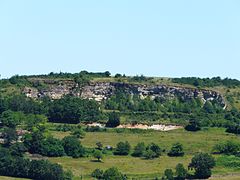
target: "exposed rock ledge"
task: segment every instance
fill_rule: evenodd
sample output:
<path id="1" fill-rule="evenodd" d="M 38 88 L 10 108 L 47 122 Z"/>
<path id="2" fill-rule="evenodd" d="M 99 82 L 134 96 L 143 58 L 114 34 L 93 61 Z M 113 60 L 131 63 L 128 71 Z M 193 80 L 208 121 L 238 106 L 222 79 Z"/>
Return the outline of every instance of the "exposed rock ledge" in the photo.
<path id="1" fill-rule="evenodd" d="M 59 82 L 55 84 L 49 84 L 48 88 L 40 90 L 33 88 L 25 87 L 23 91 L 26 95 L 26 96 L 34 98 L 39 98 L 47 96 L 53 99 L 58 99 L 65 95 L 70 94 L 83 97 L 83 98 L 94 99 L 99 102 L 108 98 L 115 93 L 116 89 L 123 88 L 127 93 L 134 94 L 138 95 L 143 98 L 148 96 L 152 98 L 161 97 L 165 98 L 180 97 L 185 100 L 193 98 L 201 98 L 204 102 L 209 101 L 216 101 L 223 107 L 225 107 L 225 103 L 223 97 L 218 93 L 214 91 L 190 88 L 179 87 L 175 86 L 160 85 L 140 85 L 124 83 L 114 82 L 105 82 L 91 83 L 83 87 L 81 91 L 82 93 L 78 89 L 76 84 L 72 81 L 67 81 L 65 82 Z"/>

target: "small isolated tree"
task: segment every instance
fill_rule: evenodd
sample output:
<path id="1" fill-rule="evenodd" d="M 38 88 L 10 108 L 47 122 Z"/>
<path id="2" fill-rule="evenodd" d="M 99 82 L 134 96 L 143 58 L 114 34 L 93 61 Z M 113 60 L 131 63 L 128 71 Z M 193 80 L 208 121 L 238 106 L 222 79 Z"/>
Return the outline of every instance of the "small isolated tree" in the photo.
<path id="1" fill-rule="evenodd" d="M 183 148 L 182 144 L 178 143 L 175 144 L 174 143 L 171 149 L 168 154 L 168 155 L 173 157 L 182 156 L 184 155 Z"/>
<path id="2" fill-rule="evenodd" d="M 211 175 L 211 169 L 215 166 L 215 162 L 214 158 L 210 155 L 206 153 L 197 153 L 192 159 L 190 165 L 189 163 L 189 168 L 194 168 L 195 170 L 195 177 L 198 178 L 209 178 Z"/>
<path id="3" fill-rule="evenodd" d="M 176 179 L 178 180 L 182 180 L 186 179 L 188 171 L 187 173 L 187 171 L 184 167 L 183 164 L 179 163 L 179 165 L 178 163 L 175 169 L 176 169 Z"/>
<path id="4" fill-rule="evenodd" d="M 162 179 L 165 180 L 174 180 L 174 175 L 172 169 L 167 169 L 164 171 L 164 175 Z"/>
<path id="5" fill-rule="evenodd" d="M 201 130 L 200 124 L 198 120 L 194 119 L 190 119 L 192 120 L 189 120 L 189 123 L 186 127 L 185 125 L 185 130 L 190 131 L 197 131 Z"/>
<path id="6" fill-rule="evenodd" d="M 108 169 L 104 172 L 103 177 L 103 179 L 106 180 L 125 180 L 127 179 L 126 175 L 124 175 L 120 172 L 119 171 L 117 168 L 113 167 Z"/>
<path id="7" fill-rule="evenodd" d="M 93 153 L 94 158 L 95 158 L 99 161 L 97 162 L 101 162 L 101 160 L 103 157 L 103 155 L 101 151 L 99 150 L 95 150 L 94 155 Z"/>
<path id="8" fill-rule="evenodd" d="M 112 128 L 116 127 L 120 125 L 120 119 L 119 115 L 115 112 L 114 112 L 110 114 L 109 117 L 109 118 L 106 124 L 106 127 L 112 127 Z"/>
<path id="9" fill-rule="evenodd" d="M 143 156 L 145 151 L 146 151 L 146 147 L 144 143 L 145 142 L 141 142 L 139 143 L 134 147 L 134 151 L 132 155 L 133 156 L 138 157 L 142 157 Z"/>
<path id="10" fill-rule="evenodd" d="M 114 152 L 115 155 L 128 155 L 130 151 L 131 147 L 128 141 L 124 142 L 120 142 L 118 143 L 115 151 Z"/>
<path id="11" fill-rule="evenodd" d="M 96 169 L 92 172 L 91 176 L 94 178 L 99 179 L 103 179 L 103 174 L 104 174 L 103 170 L 97 169 Z"/>

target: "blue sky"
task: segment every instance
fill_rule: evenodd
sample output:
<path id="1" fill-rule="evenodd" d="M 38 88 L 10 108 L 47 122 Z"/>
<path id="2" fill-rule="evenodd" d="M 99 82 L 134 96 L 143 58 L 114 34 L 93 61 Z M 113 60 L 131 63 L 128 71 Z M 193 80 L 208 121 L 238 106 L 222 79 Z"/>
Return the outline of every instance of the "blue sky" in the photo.
<path id="1" fill-rule="evenodd" d="M 78 72 L 82 70 L 94 71 L 104 71 L 108 70 L 114 73 L 124 73 L 128 75 L 144 74 L 150 76 L 178 77 L 189 76 L 211 77 L 215 76 L 228 77 L 240 79 L 240 0 L 138 0 L 50 0 L 35 1 L 31 0 L 0 0 L 0 73 L 2 77 L 9 77 L 15 74 L 40 74 L 52 72 Z"/>

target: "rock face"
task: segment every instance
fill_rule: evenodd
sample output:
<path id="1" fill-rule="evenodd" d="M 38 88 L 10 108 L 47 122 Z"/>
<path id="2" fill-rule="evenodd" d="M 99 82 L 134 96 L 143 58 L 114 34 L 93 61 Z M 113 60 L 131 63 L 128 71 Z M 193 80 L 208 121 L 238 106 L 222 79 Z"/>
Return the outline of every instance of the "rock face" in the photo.
<path id="1" fill-rule="evenodd" d="M 35 98 L 39 98 L 47 96 L 53 99 L 58 99 L 65 95 L 70 94 L 76 96 L 80 96 L 84 98 L 93 99 L 99 102 L 109 98 L 115 93 L 117 89 L 123 89 L 126 93 L 138 95 L 143 98 L 147 97 L 151 97 L 153 99 L 157 97 L 168 98 L 179 97 L 186 100 L 193 98 L 201 98 L 204 102 L 209 101 L 217 101 L 224 108 L 225 104 L 223 97 L 218 93 L 214 91 L 206 90 L 202 90 L 191 88 L 186 88 L 174 86 L 169 86 L 158 84 L 160 85 L 140 85 L 124 83 L 114 82 L 103 82 L 91 83 L 83 87 L 80 94 L 80 90 L 78 90 L 77 85 L 72 81 L 64 81 L 53 84 L 49 84 L 48 88 L 40 90 L 33 88 L 26 87 L 23 91 L 28 97 Z"/>

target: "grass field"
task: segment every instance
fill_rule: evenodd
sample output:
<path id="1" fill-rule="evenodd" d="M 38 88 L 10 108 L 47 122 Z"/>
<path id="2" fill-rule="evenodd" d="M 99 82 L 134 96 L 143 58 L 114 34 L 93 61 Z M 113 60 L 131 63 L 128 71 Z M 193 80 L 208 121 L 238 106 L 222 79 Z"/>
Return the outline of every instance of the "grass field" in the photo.
<path id="1" fill-rule="evenodd" d="M 101 141 L 104 146 L 109 145 L 114 146 L 120 141 L 129 141 L 133 148 L 137 143 L 142 141 L 147 144 L 151 142 L 158 143 L 163 149 L 169 150 L 172 144 L 178 142 L 182 143 L 184 147 L 185 156 L 176 158 L 168 157 L 165 152 L 164 155 L 159 158 L 152 160 L 146 160 L 129 156 L 118 156 L 108 155 L 104 157 L 103 162 L 94 162 L 92 157 L 90 157 L 75 159 L 68 157 L 54 158 L 50 158 L 51 161 L 61 164 L 66 169 L 70 169 L 77 178 L 81 176 L 85 179 L 90 179 L 89 175 L 95 168 L 105 169 L 114 166 L 120 169 L 124 173 L 125 173 L 130 177 L 134 177 L 143 179 L 150 178 L 160 177 L 166 168 L 175 168 L 176 164 L 183 163 L 186 168 L 195 152 L 206 152 L 211 153 L 212 147 L 219 142 L 227 140 L 239 141 L 240 137 L 226 133 L 224 129 L 214 128 L 210 128 L 195 133 L 189 132 L 182 129 L 166 132 L 155 131 L 146 133 L 133 133 L 101 132 L 91 132 L 86 134 L 85 138 L 81 140 L 82 144 L 87 147 L 95 147 L 96 142 Z M 218 164 L 213 170 L 213 179 L 218 179 L 219 177 L 233 180 L 237 178 L 240 179 L 240 169 L 232 168 L 227 168 Z M 70 133 L 58 132 L 52 132 L 55 137 L 62 138 Z M 217 161 L 222 156 L 215 156 Z"/>
<path id="2" fill-rule="evenodd" d="M 197 132 L 188 132 L 183 129 L 165 132 L 156 131 L 144 133 L 129 133 L 123 132 L 125 133 L 107 132 L 94 132 L 86 133 L 85 138 L 81 140 L 82 144 L 87 147 L 96 147 L 96 142 L 100 141 L 104 146 L 109 145 L 114 146 L 120 141 L 129 141 L 132 146 L 135 146 L 139 142 L 144 142 L 147 144 L 153 142 L 159 144 L 162 148 L 167 149 L 171 147 L 173 143 L 179 142 L 183 144 L 185 153 L 189 154 L 193 154 L 197 152 L 201 152 L 201 151 L 210 153 L 213 146 L 217 143 L 221 141 L 230 140 L 235 141 L 240 140 L 240 137 L 229 133 L 225 133 L 225 129 L 217 128 L 211 128 Z M 54 130 L 53 135 L 58 138 L 62 138 L 70 134 L 67 132 L 55 132 Z"/>

